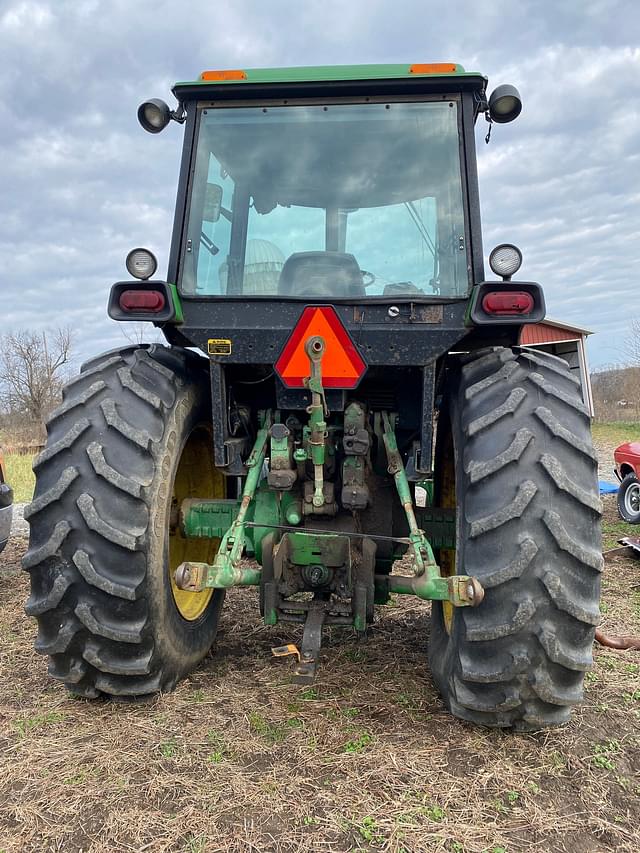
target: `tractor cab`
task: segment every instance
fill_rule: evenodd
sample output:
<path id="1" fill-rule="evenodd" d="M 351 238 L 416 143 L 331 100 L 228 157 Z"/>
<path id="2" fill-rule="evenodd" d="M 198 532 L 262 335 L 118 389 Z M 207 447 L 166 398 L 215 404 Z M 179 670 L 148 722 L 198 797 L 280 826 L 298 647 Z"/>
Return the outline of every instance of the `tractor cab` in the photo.
<path id="1" fill-rule="evenodd" d="M 429 312 L 415 306 L 456 305 L 442 312 L 440 352 L 488 323 L 505 325 L 498 342 L 512 342 L 515 324 L 539 320 L 545 311 L 541 291 L 527 286 L 525 296 L 504 294 L 496 310 L 485 310 L 484 270 L 473 128 L 479 116 L 502 123 L 516 119 L 522 105 L 515 87 L 499 86 L 487 101 L 486 78 L 452 63 L 202 72 L 198 81 L 175 84 L 176 110 L 157 99 L 144 102 L 137 111 L 141 125 L 156 134 L 174 120 L 186 125 L 167 283 L 158 284 L 159 295 L 120 300 L 127 283 L 113 291 L 108 313 L 116 320 L 153 320 L 174 344 L 193 342 L 209 355 L 212 326 L 217 328 L 215 339 L 234 340 L 225 365 L 244 360 L 239 351 L 251 340 L 251 363 L 273 364 L 273 347 L 280 351 L 285 343 L 283 328 L 292 328 L 301 311 L 296 303 L 329 302 L 337 306 L 344 327 L 388 323 L 387 308 L 392 307 L 398 323 Z M 393 363 L 416 364 L 415 347 L 425 344 L 409 334 L 406 360 L 394 355 Z M 522 261 L 517 249 L 507 245 L 506 270 L 510 277 Z M 387 339 L 371 349 L 373 362 L 389 363 Z M 134 290 L 155 290 L 151 282 Z M 265 330 L 273 346 L 265 347 Z"/>
<path id="2" fill-rule="evenodd" d="M 177 84 L 173 91 L 181 104 L 175 114 L 151 101 L 140 107 L 142 125 L 155 132 L 171 117 L 186 118 L 187 129 L 170 275 L 184 298 L 210 299 L 326 300 L 359 302 L 405 299 L 465 299 L 473 283 L 482 279 L 480 233 L 472 234 L 472 222 L 479 222 L 473 129 L 478 113 L 489 108 L 485 99 L 486 79 L 453 63 L 386 67 L 368 67 L 225 72 L 204 72 L 196 83 Z M 256 246 L 267 247 L 268 260 L 255 259 Z"/>

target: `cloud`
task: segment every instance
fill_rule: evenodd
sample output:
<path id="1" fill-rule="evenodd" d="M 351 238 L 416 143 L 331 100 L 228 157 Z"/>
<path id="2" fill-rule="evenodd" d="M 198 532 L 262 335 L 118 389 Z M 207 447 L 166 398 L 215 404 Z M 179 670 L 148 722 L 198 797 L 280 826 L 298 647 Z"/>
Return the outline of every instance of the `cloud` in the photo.
<path id="1" fill-rule="evenodd" d="M 640 117 L 637 103 L 628 97 L 640 73 L 640 49 L 631 47 L 593 48 L 552 45 L 507 68 L 508 79 L 520 79 L 525 108 L 520 119 L 507 129 L 495 128 L 488 150 L 478 152 L 486 248 L 501 240 L 512 240 L 524 249 L 523 276 L 540 281 L 545 287 L 549 315 L 593 329 L 599 333 L 589 342 L 593 364 L 619 360 L 619 340 L 628 333 L 628 317 L 638 306 L 636 281 L 639 250 L 632 235 L 640 233 Z M 503 147 L 501 137 L 509 135 L 509 141 Z"/>
<path id="2" fill-rule="evenodd" d="M 590 349 L 593 364 L 614 360 L 631 314 L 637 312 L 638 234 L 640 230 L 640 110 L 635 93 L 640 70 L 640 15 L 634 2 L 591 0 L 581 3 L 511 2 L 440 4 L 378 0 L 274 2 L 188 3 L 188 9 L 168 1 L 6 0 L 0 9 L 0 118 L 4 131 L 0 138 L 0 249 L 4 261 L 0 275 L 3 310 L 0 329 L 74 324 L 83 357 L 123 342 L 120 329 L 105 316 L 109 284 L 124 275 L 124 258 L 131 247 L 144 244 L 156 252 L 163 271 L 168 259 L 182 132 L 175 123 L 155 138 L 144 133 L 136 122 L 136 107 L 147 96 L 170 98 L 169 89 L 175 80 L 194 78 L 203 68 L 276 66 L 364 62 L 404 62 L 452 59 L 488 75 L 492 85 L 512 81 L 522 90 L 524 111 L 513 125 L 494 127 L 490 146 L 484 145 L 485 122 L 478 122 L 477 138 L 485 253 L 498 242 L 513 240 L 524 250 L 523 276 L 544 284 L 550 315 L 595 329 Z"/>

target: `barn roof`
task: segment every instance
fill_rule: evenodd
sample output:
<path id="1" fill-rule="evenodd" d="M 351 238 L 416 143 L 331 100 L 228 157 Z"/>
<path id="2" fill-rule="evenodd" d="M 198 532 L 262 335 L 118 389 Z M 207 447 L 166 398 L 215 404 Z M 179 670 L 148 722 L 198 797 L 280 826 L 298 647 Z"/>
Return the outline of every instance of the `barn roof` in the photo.
<path id="1" fill-rule="evenodd" d="M 523 325 L 520 333 L 519 344 L 524 345 L 535 345 L 565 342 L 579 340 L 594 333 L 590 330 L 547 318 L 540 323 Z"/>
<path id="2" fill-rule="evenodd" d="M 588 329 L 574 325 L 570 325 L 556 320 L 549 317 L 546 317 L 541 323 L 540 325 L 548 325 L 557 327 L 561 329 L 573 331 L 586 336 L 592 335 L 594 332 Z"/>

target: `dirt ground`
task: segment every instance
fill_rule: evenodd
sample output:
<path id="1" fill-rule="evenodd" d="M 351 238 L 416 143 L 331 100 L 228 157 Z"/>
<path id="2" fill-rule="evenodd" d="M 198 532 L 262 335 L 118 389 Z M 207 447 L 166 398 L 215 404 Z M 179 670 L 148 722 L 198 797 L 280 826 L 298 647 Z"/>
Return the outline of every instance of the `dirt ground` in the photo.
<path id="1" fill-rule="evenodd" d="M 360 643 L 350 632 L 330 636 L 323 646 L 321 675 L 313 689 L 290 684 L 291 662 L 271 657 L 271 646 L 299 639 L 295 631 L 261 626 L 252 590 L 233 591 L 228 597 L 217 648 L 175 692 L 142 705 L 75 700 L 46 675 L 46 661 L 32 650 L 35 626 L 23 613 L 28 578 L 18 564 L 27 543 L 19 539 L 8 545 L 0 564 L 0 853 L 165 851 L 191 853 L 294 851 L 453 851 L 457 853 L 535 851 L 637 851 L 640 843 L 640 652 L 595 649 L 595 668 L 586 678 L 586 699 L 566 728 L 529 735 L 479 729 L 451 718 L 444 710 L 426 667 L 429 605 L 400 597 L 392 607 L 382 608 L 368 640 Z M 640 560 L 617 557 L 607 562 L 604 576 L 603 627 L 610 632 L 640 633 Z M 616 524 L 614 498 L 606 498 L 606 521 Z"/>

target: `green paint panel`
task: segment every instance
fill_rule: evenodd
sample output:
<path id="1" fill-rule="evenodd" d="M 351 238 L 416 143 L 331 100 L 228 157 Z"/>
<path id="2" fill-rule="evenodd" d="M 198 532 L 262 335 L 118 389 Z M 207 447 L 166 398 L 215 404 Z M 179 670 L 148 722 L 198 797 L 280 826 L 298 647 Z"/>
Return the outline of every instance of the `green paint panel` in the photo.
<path id="1" fill-rule="evenodd" d="M 290 547 L 289 554 L 290 562 L 296 565 L 310 565 L 321 564 L 333 567 L 344 565 L 349 558 L 349 538 L 338 534 L 334 535 L 302 532 L 288 532 L 286 536 Z"/>
<path id="2" fill-rule="evenodd" d="M 246 80 L 225 80 L 215 81 L 205 80 L 185 81 L 176 83 L 174 88 L 178 89 L 184 86 L 200 85 L 204 87 L 251 84 L 348 81 L 353 80 L 372 80 L 435 77 L 480 77 L 479 72 L 466 72 L 462 65 L 456 64 L 454 72 L 425 74 L 414 74 L 410 72 L 411 64 L 370 64 L 364 65 L 320 66 L 258 69 L 242 69 L 246 74 Z"/>
<path id="3" fill-rule="evenodd" d="M 301 523 L 302 517 L 302 507 L 300 498 L 290 492 L 284 492 L 281 497 L 280 506 L 281 513 L 283 514 L 287 524 L 295 526 Z"/>
<path id="4" fill-rule="evenodd" d="M 175 318 L 171 321 L 174 324 L 182 324 L 184 321 L 184 316 L 176 285 L 168 283 L 167 286 L 169 290 L 173 305 Z"/>
<path id="5" fill-rule="evenodd" d="M 273 527 L 283 523 L 283 519 L 280 512 L 280 504 L 277 493 L 268 489 L 265 484 L 257 489 L 253 504 L 254 508 L 252 518 L 254 524 L 263 526 L 247 529 L 247 535 L 253 542 L 257 561 L 262 564 L 262 539 L 272 531 Z"/>
<path id="6" fill-rule="evenodd" d="M 434 482 L 432 478 L 427 478 L 429 479 L 424 479 L 417 482 L 416 486 L 423 488 L 426 493 L 426 507 L 432 507 L 434 500 Z"/>

